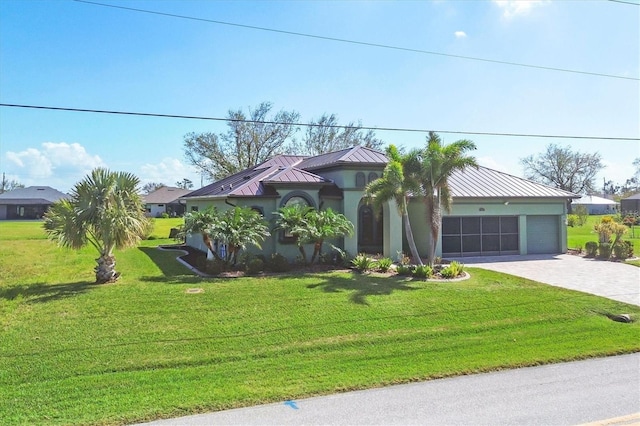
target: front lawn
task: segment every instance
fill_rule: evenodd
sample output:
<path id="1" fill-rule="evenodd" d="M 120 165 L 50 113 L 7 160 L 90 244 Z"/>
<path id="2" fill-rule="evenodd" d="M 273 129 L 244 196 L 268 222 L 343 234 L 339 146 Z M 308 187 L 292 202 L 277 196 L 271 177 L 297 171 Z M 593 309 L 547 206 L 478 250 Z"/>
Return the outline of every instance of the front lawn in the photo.
<path id="1" fill-rule="evenodd" d="M 0 419 L 3 424 L 122 424 L 317 395 L 462 374 L 640 351 L 640 322 L 626 324 L 610 321 L 603 312 L 628 313 L 640 319 L 640 308 L 615 301 L 548 286 L 498 273 L 468 267 L 472 279 L 453 283 L 435 283 L 337 272 L 260 278 L 201 279 L 175 261 L 177 253 L 157 250 L 156 245 L 173 243 L 165 238 L 173 225 L 159 220 L 165 228 L 139 247 L 117 254 L 117 266 L 123 275 L 116 284 L 92 285 L 95 253 L 89 249 L 76 252 L 59 249 L 39 232 L 40 223 L 0 222 Z"/>
<path id="2" fill-rule="evenodd" d="M 574 249 L 579 247 L 584 250 L 585 244 L 590 241 L 598 242 L 598 235 L 594 230 L 594 225 L 602 219 L 603 215 L 589 215 L 586 223 L 581 226 L 567 226 L 567 240 L 569 249 Z M 627 233 L 623 236 L 623 240 L 628 240 L 632 242 L 634 246 L 634 256 L 640 256 L 640 226 L 635 226 L 628 229 Z"/>

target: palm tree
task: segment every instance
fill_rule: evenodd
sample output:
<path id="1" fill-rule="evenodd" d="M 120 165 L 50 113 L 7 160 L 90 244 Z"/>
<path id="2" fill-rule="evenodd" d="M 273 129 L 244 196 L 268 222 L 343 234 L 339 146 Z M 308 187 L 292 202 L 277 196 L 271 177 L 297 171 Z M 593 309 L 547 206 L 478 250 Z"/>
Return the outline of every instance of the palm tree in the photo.
<path id="1" fill-rule="evenodd" d="M 304 236 L 306 242 L 314 243 L 314 251 L 310 262 L 313 263 L 317 257 L 320 261 L 320 255 L 325 239 L 332 238 L 342 237 L 346 235 L 353 235 L 354 229 L 353 224 L 342 214 L 334 212 L 331 208 L 322 211 L 312 210 L 308 211 L 306 217 L 308 225 L 307 232 Z"/>
<path id="2" fill-rule="evenodd" d="M 420 194 L 420 185 L 416 175 L 419 171 L 418 151 L 413 151 L 408 154 L 402 154 L 393 144 L 387 148 L 387 154 L 389 161 L 383 172 L 382 177 L 369 183 L 365 190 L 365 196 L 368 202 L 373 204 L 375 211 L 380 211 L 384 203 L 394 199 L 398 210 L 402 217 L 405 231 L 405 235 L 408 242 L 412 257 L 419 265 L 423 265 L 416 246 L 408 214 L 408 204 L 411 194 Z"/>
<path id="3" fill-rule="evenodd" d="M 465 153 L 476 149 L 475 144 L 468 140 L 459 140 L 448 145 L 443 145 L 439 136 L 434 132 L 429 132 L 426 148 L 421 152 L 420 179 L 422 193 L 426 206 L 426 214 L 431 233 L 431 239 L 428 249 L 427 259 L 429 266 L 433 265 L 435 252 L 442 219 L 442 209 L 450 213 L 452 202 L 448 179 L 455 171 L 461 171 L 468 167 L 479 167 L 474 157 L 465 155 Z"/>
<path id="4" fill-rule="evenodd" d="M 306 252 L 303 244 L 309 240 L 309 225 L 307 216 L 309 212 L 314 210 L 310 207 L 307 207 L 297 204 L 282 207 L 274 213 L 276 216 L 276 225 L 275 229 L 284 231 L 286 235 L 290 235 L 295 241 L 301 254 L 303 262 L 307 263 Z"/>
<path id="5" fill-rule="evenodd" d="M 144 206 L 138 191 L 139 180 L 135 175 L 124 172 L 112 172 L 102 168 L 97 168 L 75 185 L 71 192 L 71 199 L 54 202 L 44 217 L 44 228 L 50 239 L 57 241 L 59 245 L 74 249 L 79 249 L 89 244 L 96 248 L 100 255 L 95 269 L 96 283 L 116 282 L 120 275 L 115 269 L 115 261 L 114 250 L 136 246 L 143 236 L 149 225 L 148 219 L 144 215 Z"/>
<path id="6" fill-rule="evenodd" d="M 208 250 L 208 257 L 210 255 L 222 260 L 218 255 L 214 247 L 213 241 L 210 236 L 212 228 L 221 220 L 215 207 L 210 207 L 201 211 L 193 211 L 185 215 L 184 222 L 179 235 L 183 237 L 189 234 L 201 233 L 203 242 Z"/>
<path id="7" fill-rule="evenodd" d="M 212 233 L 211 237 L 227 245 L 226 255 L 224 260 L 226 265 L 236 265 L 238 254 L 241 250 L 245 250 L 250 244 L 261 249 L 261 244 L 270 234 L 268 227 L 266 223 L 258 212 L 248 207 L 238 207 L 228 210 L 222 215 L 218 224 L 211 229 Z"/>

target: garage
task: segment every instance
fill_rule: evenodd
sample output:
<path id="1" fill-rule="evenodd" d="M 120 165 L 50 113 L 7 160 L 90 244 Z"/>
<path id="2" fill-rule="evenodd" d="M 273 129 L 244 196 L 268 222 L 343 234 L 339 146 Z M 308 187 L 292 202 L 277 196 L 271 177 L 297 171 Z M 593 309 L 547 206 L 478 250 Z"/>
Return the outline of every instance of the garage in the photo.
<path id="1" fill-rule="evenodd" d="M 532 254 L 547 254 L 560 252 L 559 231 L 559 225 L 560 221 L 557 215 L 532 215 L 526 217 L 527 223 L 527 253 Z"/>
<path id="2" fill-rule="evenodd" d="M 453 216 L 442 218 L 442 256 L 481 256 L 519 254 L 519 229 L 517 216 L 466 216 L 458 217 Z"/>

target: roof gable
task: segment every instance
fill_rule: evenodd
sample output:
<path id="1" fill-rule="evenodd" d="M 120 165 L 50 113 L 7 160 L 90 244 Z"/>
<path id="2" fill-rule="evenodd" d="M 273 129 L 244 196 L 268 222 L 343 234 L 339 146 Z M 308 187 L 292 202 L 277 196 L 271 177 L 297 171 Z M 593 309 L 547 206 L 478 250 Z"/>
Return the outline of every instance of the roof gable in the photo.
<path id="1" fill-rule="evenodd" d="M 190 193 L 193 190 L 179 188 L 175 187 L 166 187 L 166 186 L 157 189 L 149 194 L 143 195 L 143 199 L 145 203 L 150 204 L 169 204 L 177 201 L 181 197 Z"/>
<path id="2" fill-rule="evenodd" d="M 296 166 L 301 169 L 310 170 L 340 165 L 360 164 L 385 166 L 388 161 L 387 157 L 383 153 L 367 147 L 358 146 L 342 150 L 313 157 L 309 157 Z"/>
<path id="3" fill-rule="evenodd" d="M 15 202 L 40 200 L 44 203 L 52 203 L 61 199 L 66 199 L 70 198 L 68 194 L 63 193 L 55 189 L 48 186 L 31 186 L 24 188 L 20 188 L 0 194 L 0 203 L 5 204 L 9 201 Z"/>

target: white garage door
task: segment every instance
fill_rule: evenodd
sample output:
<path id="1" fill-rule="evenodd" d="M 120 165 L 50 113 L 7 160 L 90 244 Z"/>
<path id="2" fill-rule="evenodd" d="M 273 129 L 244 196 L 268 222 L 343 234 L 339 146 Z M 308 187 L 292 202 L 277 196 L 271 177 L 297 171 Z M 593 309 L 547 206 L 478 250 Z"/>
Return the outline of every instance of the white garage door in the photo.
<path id="1" fill-rule="evenodd" d="M 560 221 L 558 216 L 545 216 L 527 216 L 526 220 L 527 226 L 527 252 L 530 254 L 550 254 L 560 252 L 559 235 L 559 225 Z"/>

